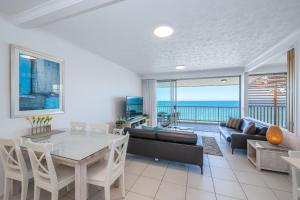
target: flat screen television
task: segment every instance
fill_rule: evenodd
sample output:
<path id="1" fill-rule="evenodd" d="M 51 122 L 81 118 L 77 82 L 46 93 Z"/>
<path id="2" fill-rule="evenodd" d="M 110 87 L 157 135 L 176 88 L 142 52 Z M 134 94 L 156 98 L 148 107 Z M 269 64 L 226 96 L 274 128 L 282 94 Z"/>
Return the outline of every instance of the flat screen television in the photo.
<path id="1" fill-rule="evenodd" d="M 143 98 L 141 97 L 127 96 L 126 99 L 126 119 L 128 120 L 133 119 L 139 117 L 143 115 Z"/>

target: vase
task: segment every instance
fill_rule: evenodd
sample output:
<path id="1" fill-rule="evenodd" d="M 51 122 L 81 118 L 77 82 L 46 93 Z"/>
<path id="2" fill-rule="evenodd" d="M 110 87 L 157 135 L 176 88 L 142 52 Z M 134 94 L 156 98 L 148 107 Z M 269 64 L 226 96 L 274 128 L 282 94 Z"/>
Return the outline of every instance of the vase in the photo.
<path id="1" fill-rule="evenodd" d="M 282 142 L 283 138 L 283 134 L 281 129 L 278 126 L 274 125 L 269 127 L 267 132 L 266 135 L 268 142 L 274 145 L 278 145 Z"/>

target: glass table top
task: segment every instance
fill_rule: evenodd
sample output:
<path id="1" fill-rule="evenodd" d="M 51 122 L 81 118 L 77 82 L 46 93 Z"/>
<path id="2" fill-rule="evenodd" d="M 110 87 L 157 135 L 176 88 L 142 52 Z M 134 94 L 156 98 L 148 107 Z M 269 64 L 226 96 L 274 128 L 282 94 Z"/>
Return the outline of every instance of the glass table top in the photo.
<path id="1" fill-rule="evenodd" d="M 83 159 L 107 147 L 116 139 L 122 137 L 121 135 L 110 134 L 100 133 L 81 131 L 76 131 L 66 130 L 65 132 L 51 135 L 52 136 L 37 138 L 39 139 L 32 139 L 31 138 L 32 142 L 47 143 L 53 143 L 53 150 L 51 151 L 51 155 L 57 156 L 78 161 Z M 22 136 L 21 146 L 27 147 L 26 143 L 29 139 Z"/>

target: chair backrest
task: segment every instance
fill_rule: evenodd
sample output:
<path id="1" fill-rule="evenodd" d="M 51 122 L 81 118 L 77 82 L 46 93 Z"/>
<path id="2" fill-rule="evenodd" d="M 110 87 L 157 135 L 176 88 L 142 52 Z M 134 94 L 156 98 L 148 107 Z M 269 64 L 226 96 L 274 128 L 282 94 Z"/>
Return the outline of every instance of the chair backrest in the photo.
<path id="1" fill-rule="evenodd" d="M 30 141 L 28 143 L 28 150 L 33 172 L 34 179 L 37 184 L 41 183 L 46 184 L 52 185 L 53 187 L 57 186 L 58 182 L 57 177 L 52 158 L 50 154 L 51 151 L 53 147 L 53 143 L 34 143 Z"/>
<path id="2" fill-rule="evenodd" d="M 70 126 L 71 124 L 71 130 L 78 131 L 85 131 L 86 129 L 86 123 L 84 122 L 71 121 Z"/>
<path id="3" fill-rule="evenodd" d="M 0 155 L 3 165 L 5 173 L 17 173 L 22 176 L 26 176 L 27 178 L 28 173 L 28 169 L 25 162 L 22 152 L 20 148 L 20 140 L 18 139 L 0 139 Z"/>
<path id="4" fill-rule="evenodd" d="M 121 172 L 121 170 L 124 170 L 125 165 L 125 161 L 127 149 L 129 138 L 129 134 L 127 133 L 126 135 L 112 142 L 112 143 L 110 146 L 110 150 L 107 167 L 108 171 L 107 169 L 106 180 L 114 176 L 112 175 L 119 172 Z"/>
<path id="5" fill-rule="evenodd" d="M 103 133 L 108 134 L 109 132 L 109 124 L 103 123 L 93 123 L 91 124 L 90 125 L 90 129 L 92 132 Z"/>

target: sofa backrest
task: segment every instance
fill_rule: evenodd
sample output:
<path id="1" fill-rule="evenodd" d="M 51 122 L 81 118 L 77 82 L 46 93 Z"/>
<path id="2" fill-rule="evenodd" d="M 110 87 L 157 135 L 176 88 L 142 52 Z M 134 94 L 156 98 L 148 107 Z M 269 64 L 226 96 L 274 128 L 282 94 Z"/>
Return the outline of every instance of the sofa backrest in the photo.
<path id="1" fill-rule="evenodd" d="M 127 128 L 127 126 L 124 130 L 124 133 L 128 133 L 127 132 L 131 135 L 130 136 L 138 138 L 152 139 L 156 139 L 156 131 L 152 130 L 137 129 L 131 128 Z"/>
<path id="2" fill-rule="evenodd" d="M 163 141 L 171 142 L 175 143 L 186 144 L 194 145 L 197 143 L 197 139 L 198 139 L 197 135 L 193 133 L 188 133 L 174 132 L 162 131 L 158 131 L 156 134 L 158 140 Z"/>
<path id="3" fill-rule="evenodd" d="M 185 132 L 166 131 L 162 130 L 163 131 L 151 130 L 138 129 L 130 128 L 125 128 L 124 131 L 126 134 L 127 132 L 129 133 L 131 137 L 145 139 L 149 139 L 162 141 L 176 143 L 192 145 L 196 145 L 198 140 L 198 138 L 197 134 Z"/>
<path id="4" fill-rule="evenodd" d="M 268 126 L 262 123 L 260 123 L 256 121 L 252 120 L 248 118 L 243 118 L 243 121 L 241 129 L 242 131 L 246 128 L 247 128 L 249 123 L 251 122 L 255 123 L 256 128 L 260 129 L 264 127 L 267 127 L 268 129 Z"/>

